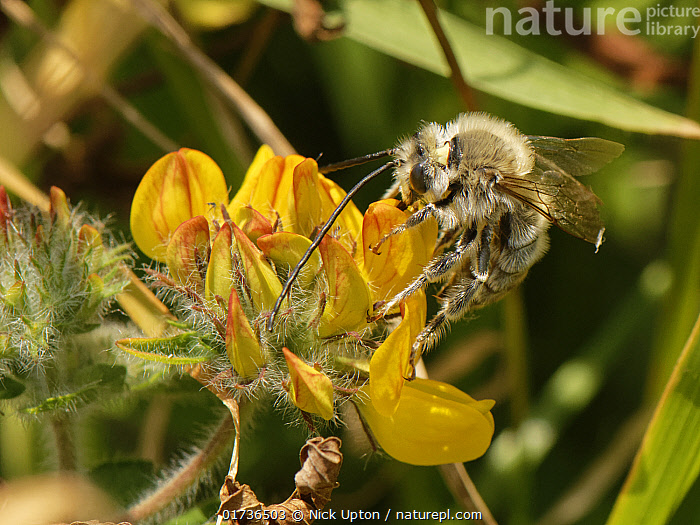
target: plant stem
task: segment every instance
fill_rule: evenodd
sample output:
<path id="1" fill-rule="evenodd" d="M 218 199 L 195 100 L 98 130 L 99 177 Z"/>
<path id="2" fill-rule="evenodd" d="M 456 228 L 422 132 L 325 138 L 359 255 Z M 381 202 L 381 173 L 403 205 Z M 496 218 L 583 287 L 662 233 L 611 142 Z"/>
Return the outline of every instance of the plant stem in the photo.
<path id="1" fill-rule="evenodd" d="M 71 433 L 71 428 L 72 418 L 66 414 L 62 414 L 51 418 L 51 424 L 55 439 L 58 458 L 58 466 L 60 471 L 75 471 L 77 466 L 75 445 Z"/>
<path id="2" fill-rule="evenodd" d="M 234 425 L 230 417 L 225 417 L 204 448 L 190 458 L 168 479 L 163 483 L 152 493 L 129 509 L 127 515 L 129 521 L 139 521 L 160 511 L 192 485 L 201 475 L 221 454 L 224 448 L 229 444 Z"/>
<path id="3" fill-rule="evenodd" d="M 462 463 L 439 465 L 442 476 L 456 500 L 469 512 L 477 511 L 481 513 L 481 520 L 488 525 L 497 525 L 497 523 L 467 472 L 466 469 Z"/>

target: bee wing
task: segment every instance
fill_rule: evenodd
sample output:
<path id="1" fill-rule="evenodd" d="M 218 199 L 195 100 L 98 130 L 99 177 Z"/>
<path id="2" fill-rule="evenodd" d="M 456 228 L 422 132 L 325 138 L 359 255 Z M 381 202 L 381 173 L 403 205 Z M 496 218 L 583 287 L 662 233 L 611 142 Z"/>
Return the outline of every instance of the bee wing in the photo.
<path id="1" fill-rule="evenodd" d="M 619 156 L 624 151 L 624 145 L 599 138 L 560 139 L 562 138 L 536 136 L 527 136 L 529 143 L 534 148 L 536 165 L 544 171 L 554 169 L 563 171 L 575 177 L 592 173 Z"/>
<path id="2" fill-rule="evenodd" d="M 553 223 L 568 233 L 592 243 L 599 247 L 602 242 L 604 227 L 597 208 L 600 201 L 592 191 L 561 169 L 553 169 L 543 170 L 537 166 L 529 173 L 520 177 L 504 177 L 497 184 L 502 190 L 536 210 Z"/>

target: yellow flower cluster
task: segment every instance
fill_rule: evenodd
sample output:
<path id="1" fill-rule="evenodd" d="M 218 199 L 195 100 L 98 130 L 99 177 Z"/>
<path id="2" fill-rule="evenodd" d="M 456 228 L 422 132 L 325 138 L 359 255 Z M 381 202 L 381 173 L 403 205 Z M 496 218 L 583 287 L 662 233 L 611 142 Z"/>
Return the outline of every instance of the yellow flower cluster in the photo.
<path id="1" fill-rule="evenodd" d="M 374 309 L 406 286 L 431 258 L 437 234 L 437 224 L 429 221 L 387 241 L 378 255 L 369 248 L 408 216 L 392 200 L 374 202 L 363 216 L 351 202 L 303 269 L 270 333 L 264 325 L 289 273 L 310 245 L 312 239 L 346 194 L 337 184 L 321 175 L 314 160 L 298 156 L 278 157 L 264 145 L 255 157 L 237 194 L 229 201 L 223 173 L 212 159 L 200 152 L 184 148 L 159 160 L 145 175 L 134 197 L 130 223 L 136 245 L 148 256 L 167 264 L 169 276 L 164 281 L 188 300 L 192 308 L 209 316 L 214 333 L 199 338 L 227 357 L 229 375 L 219 372 L 241 390 L 266 387 L 304 412 L 328 420 L 335 419 L 339 405 L 347 401 L 355 403 L 379 446 L 396 459 L 413 464 L 429 465 L 471 460 L 485 453 L 495 428 L 490 411 L 494 401 L 477 401 L 452 386 L 429 380 L 404 381 L 411 370 L 409 359 L 412 343 L 425 324 L 426 302 L 424 293 L 414 294 L 395 314 L 379 319 Z"/>

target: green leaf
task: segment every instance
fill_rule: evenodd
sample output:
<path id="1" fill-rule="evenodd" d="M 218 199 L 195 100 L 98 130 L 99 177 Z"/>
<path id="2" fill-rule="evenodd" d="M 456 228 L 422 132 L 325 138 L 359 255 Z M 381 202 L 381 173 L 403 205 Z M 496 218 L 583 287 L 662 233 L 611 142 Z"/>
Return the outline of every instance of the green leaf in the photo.
<path id="1" fill-rule="evenodd" d="M 637 132 L 665 134 L 700 139 L 700 124 L 689 119 L 659 109 L 638 100 L 604 83 L 561 65 L 519 46 L 499 35 L 487 35 L 485 28 L 470 23 L 450 13 L 440 11 L 440 19 L 468 84 L 477 89 L 516 103 L 534 108 L 581 119 L 601 122 L 613 127 Z M 435 37 L 418 3 L 399 0 L 344 0 L 341 4 L 346 22 L 346 36 L 388 55 L 443 76 L 449 76 L 450 71 Z M 285 0 L 262 0 L 263 4 L 290 11 L 292 3 Z"/>
<path id="2" fill-rule="evenodd" d="M 698 318 L 659 403 L 627 479 L 613 509 L 607 525 L 635 524 L 640 525 L 664 524 L 676 509 L 698 476 L 700 469 L 700 316 Z"/>
<path id="3" fill-rule="evenodd" d="M 700 179 L 696 170 L 700 162 L 700 144 L 696 142 L 683 143 L 681 163 L 675 182 L 673 200 L 669 207 L 671 216 L 667 235 L 667 259 L 674 277 L 670 293 L 667 298 L 657 330 L 653 360 L 650 372 L 649 391 L 655 398 L 662 390 L 679 355 L 668 350 L 680 350 L 700 308 L 700 227 L 700 223 L 697 219 L 697 204 L 700 193 Z M 696 119 L 700 119 L 700 40 L 695 40 L 693 58 L 689 73 L 690 78 L 688 91 L 687 114 Z"/>
<path id="4" fill-rule="evenodd" d="M 130 354 L 145 360 L 160 362 L 165 364 L 178 366 L 195 364 L 207 361 L 213 358 L 215 354 L 212 349 L 201 342 L 196 332 L 188 332 L 170 337 L 156 338 L 131 338 L 119 340 L 115 343 L 118 348 Z"/>

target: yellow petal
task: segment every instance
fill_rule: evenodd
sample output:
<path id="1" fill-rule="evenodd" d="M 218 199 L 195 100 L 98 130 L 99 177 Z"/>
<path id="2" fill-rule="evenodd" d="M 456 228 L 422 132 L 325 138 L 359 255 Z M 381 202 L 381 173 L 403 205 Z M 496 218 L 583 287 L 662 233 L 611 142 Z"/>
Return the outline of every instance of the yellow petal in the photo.
<path id="1" fill-rule="evenodd" d="M 289 193 L 287 206 L 289 211 L 289 231 L 310 237 L 316 227 L 324 222 L 321 198 L 319 192 L 319 179 L 316 162 L 311 159 L 306 159 L 294 168 L 293 175 L 292 191 Z"/>
<path id="2" fill-rule="evenodd" d="M 205 217 L 197 216 L 182 223 L 174 232 L 167 247 L 166 260 L 171 275 L 177 283 L 191 288 L 198 293 L 203 293 L 206 272 L 209 256 L 209 225 Z"/>
<path id="3" fill-rule="evenodd" d="M 435 465 L 473 460 L 484 454 L 490 445 L 494 430 L 494 422 L 490 410 L 495 403 L 490 400 L 477 401 L 451 385 L 431 380 L 417 379 L 404 385 L 397 411 L 390 417 L 381 416 L 370 401 L 357 405 L 374 437 L 385 452 L 400 461 L 415 465 Z"/>
<path id="4" fill-rule="evenodd" d="M 371 204 L 364 217 L 362 228 L 362 251 L 362 260 L 358 262 L 373 291 L 373 296 L 376 301 L 389 299 L 405 288 L 416 277 L 421 273 L 423 268 L 431 259 L 437 236 L 438 226 L 436 220 L 430 219 L 417 226 L 391 237 L 381 246 L 379 255 L 373 253 L 370 248 L 397 225 L 404 223 L 409 215 L 401 211 L 393 205 L 396 201 L 386 200 Z"/>
<path id="5" fill-rule="evenodd" d="M 210 300 L 217 295 L 225 299 L 230 293 L 233 287 L 232 240 L 232 234 L 230 224 L 224 223 L 211 244 L 211 250 L 208 267 L 206 272 L 205 289 L 205 299 Z"/>
<path id="6" fill-rule="evenodd" d="M 276 232 L 270 235 L 263 235 L 257 239 L 257 245 L 266 257 L 270 259 L 277 265 L 283 265 L 287 266 L 291 269 L 295 267 L 311 244 L 311 240 L 301 235 L 288 232 Z M 322 262 L 318 251 L 315 250 L 306 264 L 301 270 L 297 279 L 298 284 L 303 287 L 309 286 L 313 281 L 321 268 Z"/>
<path id="7" fill-rule="evenodd" d="M 318 179 L 323 191 L 320 196 L 323 202 L 323 213 L 324 219 L 329 217 L 344 198 L 346 194 L 344 190 L 334 182 L 320 174 Z M 348 236 L 354 244 L 359 237 L 362 225 L 362 214 L 351 200 L 337 219 L 336 225 L 340 227 L 342 232 L 348 232 Z M 343 242 L 342 236 L 340 241 Z"/>
<path id="8" fill-rule="evenodd" d="M 319 247 L 324 269 L 328 284 L 328 293 L 324 310 L 318 328 L 318 333 L 321 338 L 350 331 L 359 330 L 365 327 L 367 323 L 367 317 L 372 305 L 369 289 L 353 259 L 346 249 L 336 240 L 326 235 Z"/>
<path id="9" fill-rule="evenodd" d="M 269 160 L 274 157 L 274 153 L 270 147 L 266 145 L 262 145 L 259 149 L 253 161 L 247 171 L 242 184 L 240 188 L 232 200 L 228 207 L 229 213 L 233 216 L 237 209 L 251 204 L 251 198 L 259 182 L 262 166 Z"/>
<path id="10" fill-rule="evenodd" d="M 288 388 L 290 397 L 295 406 L 306 412 L 317 414 L 327 421 L 333 418 L 333 386 L 331 381 L 326 375 L 307 364 L 286 348 L 282 349 L 289 369 L 290 379 Z"/>
<path id="11" fill-rule="evenodd" d="M 228 357 L 236 373 L 243 377 L 251 377 L 258 374 L 258 370 L 266 363 L 259 342 L 248 321 L 241 306 L 236 290 L 232 289 L 229 297 L 225 343 Z"/>
<path id="12" fill-rule="evenodd" d="M 236 246 L 241 262 L 246 285 L 250 292 L 253 303 L 257 311 L 270 311 L 281 292 L 283 287 L 276 274 L 263 254 L 239 227 L 233 224 L 232 229 L 236 242 Z"/>
<path id="13" fill-rule="evenodd" d="M 138 247 L 148 256 L 164 262 L 166 251 L 165 247 L 176 228 L 186 220 L 199 215 L 211 218 L 220 216 L 219 205 L 228 203 L 228 193 L 224 176 L 217 164 L 207 155 L 199 151 L 183 148 L 177 152 L 171 153 L 158 160 L 147 172 L 136 190 L 132 204 L 130 223 L 132 235 Z"/>
<path id="14" fill-rule="evenodd" d="M 298 155 L 291 155 L 284 158 L 282 170 L 274 200 L 271 203 L 272 207 L 281 218 L 282 224 L 284 229 L 294 231 L 293 227 L 294 218 L 289 206 L 289 195 L 291 194 L 294 180 L 294 172 L 297 166 L 305 160 L 305 157 Z"/>
<path id="15" fill-rule="evenodd" d="M 229 206 L 230 214 L 235 214 L 234 205 L 250 206 L 260 212 L 272 222 L 276 219 L 276 215 L 274 205 L 280 183 L 284 170 L 284 158 L 280 156 L 274 156 L 263 163 L 255 177 L 256 183 L 251 189 L 247 199 L 244 200 L 240 191 L 236 198 L 236 202 Z"/>
<path id="16" fill-rule="evenodd" d="M 371 400 L 374 407 L 379 414 L 388 417 L 394 414 L 398 405 L 405 379 L 411 373 L 410 356 L 413 343 L 425 324 L 426 316 L 426 301 L 424 292 L 420 291 L 409 298 L 401 308 L 403 318 L 398 327 L 392 331 L 386 339 L 375 352 L 370 361 L 370 378 L 369 383 Z"/>

